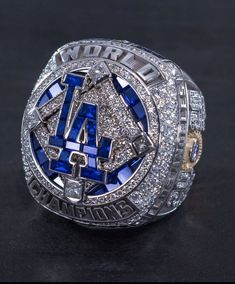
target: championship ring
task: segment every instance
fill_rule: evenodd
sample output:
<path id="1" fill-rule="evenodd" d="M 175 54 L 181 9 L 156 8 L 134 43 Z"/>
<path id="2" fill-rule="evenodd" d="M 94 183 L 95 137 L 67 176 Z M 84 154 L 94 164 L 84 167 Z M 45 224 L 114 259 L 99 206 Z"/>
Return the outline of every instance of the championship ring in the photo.
<path id="1" fill-rule="evenodd" d="M 195 175 L 194 168 L 202 153 L 202 132 L 205 127 L 205 108 L 203 95 L 192 79 L 173 62 L 150 50 L 127 41 L 96 39 L 90 39 L 70 43 L 63 46 L 54 53 L 39 78 L 28 101 L 23 118 L 21 139 L 22 143 L 23 163 L 28 187 L 34 199 L 44 207 L 55 213 L 85 226 L 100 228 L 119 228 L 139 226 L 153 221 L 177 209 L 187 196 Z"/>

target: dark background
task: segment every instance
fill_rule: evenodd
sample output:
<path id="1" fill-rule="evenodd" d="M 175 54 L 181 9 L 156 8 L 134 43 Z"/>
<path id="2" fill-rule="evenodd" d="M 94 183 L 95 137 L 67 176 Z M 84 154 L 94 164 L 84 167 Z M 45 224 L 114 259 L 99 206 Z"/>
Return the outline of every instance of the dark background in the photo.
<path id="1" fill-rule="evenodd" d="M 235 119 L 234 69 L 235 59 L 235 1 L 156 1 L 108 0 L 68 1 L 30 0 L 24 1 L 0 0 L 0 119 L 1 123 L 0 140 L 0 281 L 7 281 L 183 281 L 235 281 L 235 160 L 234 141 Z M 22 114 L 33 85 L 52 53 L 60 46 L 67 42 L 90 37 L 125 39 L 153 49 L 176 62 L 191 75 L 204 92 L 207 108 L 207 130 L 204 136 L 204 154 L 197 168 L 197 177 L 189 197 L 180 209 L 171 216 L 157 223 L 138 229 L 118 231 L 92 231 L 78 226 L 45 210 L 37 205 L 29 195 L 24 178 L 21 161 L 20 144 L 20 130 Z"/>

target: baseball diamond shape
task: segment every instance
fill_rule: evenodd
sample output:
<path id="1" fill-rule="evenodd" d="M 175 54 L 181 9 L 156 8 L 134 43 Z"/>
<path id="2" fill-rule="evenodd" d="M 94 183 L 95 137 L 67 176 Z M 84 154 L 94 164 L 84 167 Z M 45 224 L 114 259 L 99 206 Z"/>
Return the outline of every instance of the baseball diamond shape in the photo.
<path id="1" fill-rule="evenodd" d="M 65 76 L 63 82 L 57 81 L 46 90 L 38 101 L 37 106 L 43 108 L 46 103 L 60 93 L 66 90 L 63 104 L 61 107 L 60 116 L 55 135 L 49 137 L 49 145 L 62 149 L 59 159 L 48 159 L 44 151 L 43 155 L 43 148 L 39 150 L 34 147 L 35 141 L 37 140 L 36 135 L 32 142 L 33 148 L 35 149 L 35 153 L 39 155 L 37 159 L 44 172 L 51 180 L 52 176 L 54 179 L 61 174 L 72 174 L 74 165 L 69 162 L 70 157 L 72 152 L 84 153 L 87 157 L 87 165 L 80 167 L 80 174 L 82 178 L 95 181 L 102 184 L 93 186 L 89 190 L 88 195 L 97 195 L 112 191 L 117 188 L 128 180 L 138 168 L 144 158 L 133 158 L 114 170 L 106 174 L 103 170 L 97 168 L 99 158 L 108 160 L 111 149 L 111 139 L 106 137 L 100 137 L 98 144 L 96 135 L 97 129 L 97 107 L 94 103 L 81 102 L 72 126 L 66 140 L 64 137 L 66 126 L 66 122 L 70 109 L 70 105 L 73 98 L 75 88 L 81 88 L 84 81 L 84 76 L 80 74 L 76 74 L 70 73 Z M 112 75 L 112 82 L 117 92 L 121 97 L 132 114 L 135 121 L 140 123 L 146 132 L 148 128 L 147 117 L 143 106 L 138 96 L 132 87 L 128 84 L 123 88 L 116 75 Z M 88 134 L 86 143 L 78 143 L 77 139 L 83 129 Z M 41 166 L 40 162 L 44 162 Z M 64 88 L 67 84 L 67 89 Z M 106 175 L 106 180 L 104 176 Z"/>

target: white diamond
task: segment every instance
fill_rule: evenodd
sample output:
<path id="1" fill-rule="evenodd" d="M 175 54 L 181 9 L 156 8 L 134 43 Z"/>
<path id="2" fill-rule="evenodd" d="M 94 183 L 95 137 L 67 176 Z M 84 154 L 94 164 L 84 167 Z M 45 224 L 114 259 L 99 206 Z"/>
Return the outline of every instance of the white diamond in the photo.
<path id="1" fill-rule="evenodd" d="M 123 78 L 118 77 L 117 79 L 119 83 L 122 87 L 123 88 L 124 88 L 128 85 L 127 81 L 122 79 Z"/>
<path id="2" fill-rule="evenodd" d="M 64 185 L 64 184 L 61 178 L 59 176 L 55 178 L 54 181 L 56 183 L 60 186 L 63 187 Z"/>
<path id="3" fill-rule="evenodd" d="M 73 202 L 77 202 L 81 200 L 83 196 L 84 189 L 85 183 L 83 180 L 76 181 L 74 180 L 66 179 L 65 182 L 64 191 L 64 195 Z"/>
<path id="4" fill-rule="evenodd" d="M 111 74 L 110 73 L 108 66 L 103 62 L 101 62 L 97 64 L 88 71 L 88 75 L 91 80 L 93 84 L 95 84 L 105 77 L 107 77 Z"/>

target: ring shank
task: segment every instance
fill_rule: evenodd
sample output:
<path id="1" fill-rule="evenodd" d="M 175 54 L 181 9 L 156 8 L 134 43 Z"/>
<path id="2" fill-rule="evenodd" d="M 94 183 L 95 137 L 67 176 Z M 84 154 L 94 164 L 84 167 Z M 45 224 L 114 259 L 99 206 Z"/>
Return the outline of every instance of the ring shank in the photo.
<path id="1" fill-rule="evenodd" d="M 182 74 L 184 82 L 185 82 L 187 99 L 188 103 L 188 137 L 190 132 L 195 131 L 201 134 L 201 133 L 205 128 L 205 120 L 206 116 L 205 111 L 205 105 L 204 98 L 201 91 L 194 81 L 190 77 L 188 74 L 181 69 Z M 171 191 L 165 203 L 159 212 L 156 217 L 158 218 L 166 215 L 176 210 L 182 203 L 186 198 L 191 188 L 195 175 L 194 166 L 193 166 L 186 170 L 184 169 L 183 165 L 182 165 L 177 178 Z"/>

